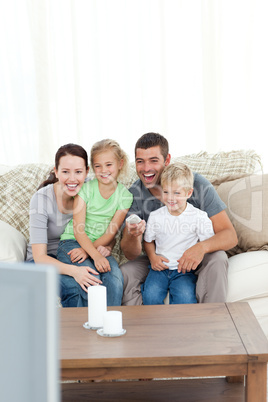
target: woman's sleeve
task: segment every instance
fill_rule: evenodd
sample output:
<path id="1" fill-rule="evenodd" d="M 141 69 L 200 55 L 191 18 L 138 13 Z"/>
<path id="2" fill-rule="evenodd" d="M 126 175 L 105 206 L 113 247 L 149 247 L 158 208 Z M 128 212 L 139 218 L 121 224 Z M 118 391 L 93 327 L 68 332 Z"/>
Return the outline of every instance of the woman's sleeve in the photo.
<path id="1" fill-rule="evenodd" d="M 30 220 L 29 224 L 30 236 L 30 244 L 48 244 L 48 234 L 47 236 L 48 228 L 48 220 L 47 201 L 45 196 L 39 193 L 35 193 L 31 200 L 30 205 Z"/>

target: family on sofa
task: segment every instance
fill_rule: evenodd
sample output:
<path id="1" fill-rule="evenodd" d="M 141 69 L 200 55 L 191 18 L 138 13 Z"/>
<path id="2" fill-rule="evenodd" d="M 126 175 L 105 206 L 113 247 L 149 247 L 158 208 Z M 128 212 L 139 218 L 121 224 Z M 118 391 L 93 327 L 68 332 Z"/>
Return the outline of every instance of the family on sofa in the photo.
<path id="1" fill-rule="evenodd" d="M 60 294 L 63 307 L 87 306 L 87 286 L 102 284 L 107 287 L 107 305 L 127 305 L 142 304 L 142 291 L 154 291 L 156 284 L 161 296 L 157 303 L 163 303 L 168 289 L 171 303 L 212 302 L 225 302 L 227 293 L 228 258 L 225 252 L 237 245 L 237 234 L 225 210 L 226 206 L 210 182 L 200 174 L 194 173 L 193 184 L 186 183 L 178 169 L 183 170 L 184 164 L 177 164 L 176 179 L 167 176 L 163 190 L 160 184 L 162 173 L 168 171 L 171 160 L 167 141 L 161 134 L 148 133 L 140 137 L 135 146 L 135 159 L 136 171 L 139 178 L 128 190 L 118 179 L 125 174 L 127 167 L 127 156 L 115 140 L 102 140 L 92 146 L 90 160 L 95 176 L 93 180 L 86 180 L 89 170 L 87 152 L 80 146 L 72 144 L 63 145 L 56 153 L 54 171 L 33 196 L 30 205 L 30 241 L 27 248 L 27 256 L 26 260 L 55 265 L 60 273 Z M 157 253 L 161 237 L 168 229 L 162 227 L 162 234 L 157 228 L 151 237 L 147 234 L 146 221 L 160 208 L 175 219 L 177 225 L 182 224 L 183 232 L 186 227 L 194 238 L 193 243 L 186 244 L 178 258 L 177 266 L 168 267 L 170 250 L 164 256 Z M 122 226 L 121 250 L 129 261 L 119 267 L 118 262 L 111 254 L 118 232 Z M 138 215 L 142 220 L 138 223 L 130 223 L 124 219 L 133 214 Z M 153 282 L 144 281 L 150 271 L 155 274 Z M 168 272 L 165 283 L 165 290 L 160 289 L 164 282 L 161 274 Z M 144 233 L 147 254 L 142 254 Z M 170 240 L 173 235 L 169 225 Z M 184 296 L 179 298 L 178 293 Z"/>

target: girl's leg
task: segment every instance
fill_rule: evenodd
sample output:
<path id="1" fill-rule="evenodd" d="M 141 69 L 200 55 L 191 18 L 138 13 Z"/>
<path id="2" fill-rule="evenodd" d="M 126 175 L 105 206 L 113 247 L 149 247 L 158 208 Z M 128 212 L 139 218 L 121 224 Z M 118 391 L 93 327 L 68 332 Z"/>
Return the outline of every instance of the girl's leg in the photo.
<path id="1" fill-rule="evenodd" d="M 63 307 L 88 307 L 88 298 L 87 294 L 75 280 L 72 276 L 64 275 L 60 275 L 60 292 L 61 302 Z M 81 247 L 77 241 L 73 240 L 64 240 L 59 243 L 57 254 L 57 259 L 62 262 L 68 264 L 79 266 L 88 266 L 95 269 L 94 265 L 88 257 L 84 262 L 79 264 L 78 262 L 72 263 L 68 252 L 75 248 Z M 97 279 L 100 277 L 96 275 Z"/>
<path id="2" fill-rule="evenodd" d="M 169 275 L 169 270 L 157 271 L 150 269 L 149 273 L 147 277 L 143 286 L 141 287 L 142 291 L 143 305 L 151 305 L 164 304 L 164 300 L 167 294 L 168 289 Z"/>
<path id="3" fill-rule="evenodd" d="M 196 296 L 196 283 L 197 279 L 193 272 L 185 273 L 186 274 L 180 273 L 176 270 L 173 270 L 170 279 L 169 287 L 170 295 L 170 304 L 180 304 L 197 303 Z"/>
<path id="4" fill-rule="evenodd" d="M 123 291 L 123 276 L 117 262 L 114 257 L 111 256 L 107 257 L 111 268 L 111 271 L 105 273 L 101 273 L 100 276 L 104 286 L 106 286 L 107 290 L 107 305 L 110 306 L 120 306 L 122 301 Z"/>

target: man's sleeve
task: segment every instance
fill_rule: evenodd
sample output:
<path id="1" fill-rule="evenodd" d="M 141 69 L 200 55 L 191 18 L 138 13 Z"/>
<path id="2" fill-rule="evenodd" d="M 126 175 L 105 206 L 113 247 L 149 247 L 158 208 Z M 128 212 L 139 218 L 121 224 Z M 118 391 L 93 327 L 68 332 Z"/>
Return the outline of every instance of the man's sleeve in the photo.
<path id="1" fill-rule="evenodd" d="M 189 200 L 194 206 L 198 208 L 207 213 L 209 217 L 211 217 L 217 214 L 226 209 L 226 205 L 220 198 L 216 191 L 210 182 L 206 178 L 199 174 L 195 173 L 194 178 L 194 190 L 193 194 L 191 198 L 192 202 Z"/>

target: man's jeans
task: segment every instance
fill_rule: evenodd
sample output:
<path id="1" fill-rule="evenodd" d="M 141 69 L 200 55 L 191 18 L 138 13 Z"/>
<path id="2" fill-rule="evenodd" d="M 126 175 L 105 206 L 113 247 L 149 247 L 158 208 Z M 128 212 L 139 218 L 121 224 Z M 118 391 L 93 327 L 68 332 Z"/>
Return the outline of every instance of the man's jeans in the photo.
<path id="1" fill-rule="evenodd" d="M 197 278 L 193 272 L 179 273 L 177 269 L 173 270 L 168 269 L 161 271 L 156 271 L 151 268 L 144 284 L 141 288 L 142 292 L 143 302 L 144 305 L 151 305 L 164 304 L 164 300 L 169 289 L 169 304 L 178 304 L 197 303 L 196 294 L 196 284 Z"/>
<path id="2" fill-rule="evenodd" d="M 110 256 L 107 258 L 111 267 L 111 271 L 97 275 L 92 274 L 101 280 L 103 285 L 107 288 L 107 306 L 120 306 L 121 304 L 123 293 L 123 277 L 120 269 L 114 257 Z M 88 307 L 88 295 L 75 280 L 73 277 L 66 275 L 60 275 L 60 292 L 61 302 L 63 307 Z M 78 262 L 72 263 L 68 252 L 75 248 L 79 248 L 81 247 L 77 241 L 73 240 L 64 240 L 59 243 L 57 255 L 57 259 L 62 262 L 68 264 L 72 264 L 78 266 L 87 266 L 92 268 L 98 272 L 95 267 L 94 262 L 90 257 L 80 264 Z"/>

